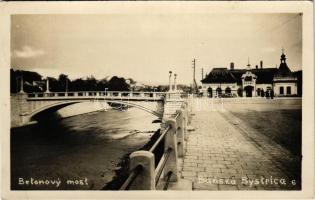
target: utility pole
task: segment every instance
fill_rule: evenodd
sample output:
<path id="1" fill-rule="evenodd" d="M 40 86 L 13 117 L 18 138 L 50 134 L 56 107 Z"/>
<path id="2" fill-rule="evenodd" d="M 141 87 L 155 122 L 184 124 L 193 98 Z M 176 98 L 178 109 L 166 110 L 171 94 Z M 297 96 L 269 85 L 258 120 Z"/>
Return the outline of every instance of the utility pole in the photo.
<path id="1" fill-rule="evenodd" d="M 176 83 L 177 74 L 174 74 L 174 90 L 177 91 L 177 81 Z"/>
<path id="2" fill-rule="evenodd" d="M 201 73 L 202 76 L 202 79 L 204 79 L 204 71 L 202 67 L 201 71 L 202 75 Z"/>
<path id="3" fill-rule="evenodd" d="M 196 93 L 197 91 L 197 85 L 195 77 L 195 73 L 196 63 L 196 59 L 193 59 L 193 84 L 192 85 L 193 93 Z"/>
<path id="4" fill-rule="evenodd" d="M 250 70 L 250 66 L 252 66 L 250 64 L 250 60 L 248 56 L 248 60 L 247 69 Z"/>
<path id="5" fill-rule="evenodd" d="M 172 76 L 172 71 L 169 71 L 169 92 L 173 91 L 172 90 L 171 78 Z"/>
<path id="6" fill-rule="evenodd" d="M 196 59 L 193 59 L 193 85 L 195 82 L 195 69 Z"/>

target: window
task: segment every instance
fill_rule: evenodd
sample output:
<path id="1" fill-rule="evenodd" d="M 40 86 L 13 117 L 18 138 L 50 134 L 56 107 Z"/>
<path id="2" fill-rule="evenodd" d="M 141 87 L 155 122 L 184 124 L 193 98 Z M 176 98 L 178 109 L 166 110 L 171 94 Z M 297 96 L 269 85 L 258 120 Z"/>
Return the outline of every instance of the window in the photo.
<path id="1" fill-rule="evenodd" d="M 250 76 L 246 76 L 245 79 L 245 81 L 252 81 L 252 77 Z"/>
<path id="2" fill-rule="evenodd" d="M 226 95 L 227 94 L 231 94 L 231 90 L 228 86 L 225 90 Z"/>
<path id="3" fill-rule="evenodd" d="M 291 87 L 289 85 L 287 88 L 287 95 L 291 95 Z"/>
<path id="4" fill-rule="evenodd" d="M 223 94 L 222 93 L 222 89 L 221 88 L 217 88 L 216 90 L 216 94 L 219 95 Z"/>
<path id="5" fill-rule="evenodd" d="M 284 93 L 284 87 L 280 87 L 279 91 L 280 95 L 283 95 Z"/>
<path id="6" fill-rule="evenodd" d="M 260 96 L 261 94 L 261 89 L 259 87 L 257 90 L 257 96 Z"/>
<path id="7" fill-rule="evenodd" d="M 208 94 L 208 97 L 212 97 L 212 88 L 210 86 L 207 90 Z"/>

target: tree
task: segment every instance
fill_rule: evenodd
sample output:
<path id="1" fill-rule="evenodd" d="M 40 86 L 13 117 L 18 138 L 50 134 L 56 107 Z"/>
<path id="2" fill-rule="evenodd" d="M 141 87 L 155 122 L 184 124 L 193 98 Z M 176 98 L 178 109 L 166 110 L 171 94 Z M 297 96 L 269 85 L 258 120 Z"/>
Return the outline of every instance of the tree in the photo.
<path id="1" fill-rule="evenodd" d="M 168 86 L 163 85 L 159 85 L 158 87 L 157 85 L 157 90 L 155 91 L 160 92 L 164 92 L 168 91 Z"/>
<path id="2" fill-rule="evenodd" d="M 136 84 L 137 82 L 131 78 L 129 78 L 130 82 L 130 84 Z"/>
<path id="3" fill-rule="evenodd" d="M 49 82 L 50 91 L 55 92 L 60 92 L 60 88 L 59 83 L 57 79 L 52 77 L 48 77 L 46 78 L 50 81 Z"/>
<path id="4" fill-rule="evenodd" d="M 37 86 L 33 86 L 33 81 L 40 81 L 42 80 L 42 76 L 36 72 L 27 71 L 21 70 L 16 70 L 10 69 L 10 92 L 12 93 L 16 93 L 20 91 L 21 87 L 21 81 L 23 78 L 23 87 L 24 91 L 29 93 L 34 92 L 41 92 L 41 89 Z"/>
<path id="5" fill-rule="evenodd" d="M 71 91 L 81 91 L 86 90 L 85 81 L 81 78 L 80 78 L 73 80 L 71 83 L 71 88 L 70 86 Z"/>
<path id="6" fill-rule="evenodd" d="M 58 91 L 68 91 L 69 84 L 70 80 L 68 77 L 68 75 L 62 74 L 60 74 L 58 80 L 59 84 L 59 88 Z"/>
<path id="7" fill-rule="evenodd" d="M 126 80 L 122 77 L 113 76 L 108 82 L 107 76 L 101 80 L 97 80 L 94 76 L 87 77 L 85 81 L 83 78 L 79 78 L 72 81 L 68 78 L 68 75 L 64 74 L 59 74 L 58 79 L 51 77 L 47 77 L 49 80 L 50 91 L 53 92 L 78 91 L 103 91 L 107 88 L 112 91 L 116 90 L 117 91 L 129 91 L 130 85 L 126 83 Z M 45 85 L 42 89 L 37 85 L 33 85 L 34 81 L 44 81 L 41 75 L 35 72 L 27 71 L 16 70 L 10 69 L 10 93 L 16 93 L 20 91 L 20 83 L 23 76 L 23 84 L 25 92 L 43 92 L 46 90 Z M 130 83 L 133 84 L 137 82 L 130 78 Z"/>
<path id="8" fill-rule="evenodd" d="M 12 69 L 10 69 L 10 92 L 13 93 L 17 93 L 19 90 L 19 85 L 17 77 L 15 71 Z"/>
<path id="9" fill-rule="evenodd" d="M 124 78 L 120 78 L 116 76 L 114 76 L 109 80 L 108 85 L 108 90 L 113 91 L 129 91 L 129 85 L 127 84 L 125 79 Z"/>
<path id="10" fill-rule="evenodd" d="M 108 88 L 108 82 L 107 78 L 104 78 L 100 80 L 97 82 L 97 90 L 100 91 L 105 91 L 105 88 Z"/>

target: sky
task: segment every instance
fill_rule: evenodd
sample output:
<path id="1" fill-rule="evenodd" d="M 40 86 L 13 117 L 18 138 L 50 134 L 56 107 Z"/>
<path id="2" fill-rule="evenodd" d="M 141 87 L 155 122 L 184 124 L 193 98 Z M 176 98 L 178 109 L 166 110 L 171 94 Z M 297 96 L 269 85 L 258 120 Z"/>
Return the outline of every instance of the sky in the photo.
<path id="1" fill-rule="evenodd" d="M 283 48 L 286 55 L 288 65 L 292 71 L 302 70 L 302 17 L 298 14 L 230 14 L 148 14 L 115 14 L 93 15 L 11 15 L 11 68 L 16 69 L 35 71 L 44 76 L 51 76 L 56 77 L 61 73 L 67 74 L 72 79 L 82 77 L 93 76 L 99 79 L 116 75 L 127 78 L 132 78 L 138 82 L 148 84 L 167 84 L 170 70 L 178 74 L 177 83 L 188 84 L 192 82 L 192 60 L 196 58 L 196 80 L 200 84 L 202 67 L 205 73 L 209 73 L 213 67 L 229 67 L 229 62 L 235 62 L 235 68 L 245 68 L 249 59 L 251 66 L 259 65 L 259 61 L 263 59 L 264 67 L 276 67 L 280 62 L 281 49 Z"/>

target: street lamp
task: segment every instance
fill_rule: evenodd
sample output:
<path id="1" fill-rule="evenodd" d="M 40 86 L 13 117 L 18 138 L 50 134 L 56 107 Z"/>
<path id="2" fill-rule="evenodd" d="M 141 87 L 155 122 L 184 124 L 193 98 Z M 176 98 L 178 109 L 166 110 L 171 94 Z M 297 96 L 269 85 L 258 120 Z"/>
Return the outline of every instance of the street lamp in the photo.
<path id="1" fill-rule="evenodd" d="M 174 90 L 177 91 L 177 86 L 176 82 L 177 74 L 174 74 Z"/>
<path id="2" fill-rule="evenodd" d="M 172 89 L 171 81 L 172 71 L 169 71 L 169 91 L 173 90 Z"/>
<path id="3" fill-rule="evenodd" d="M 23 72 L 21 72 L 20 81 L 20 89 L 19 93 L 24 93 L 24 85 L 23 76 Z"/>
<path id="4" fill-rule="evenodd" d="M 68 78 L 66 78 L 66 92 L 68 92 Z"/>
<path id="5" fill-rule="evenodd" d="M 46 80 L 46 93 L 50 93 L 49 86 L 49 77 L 47 77 Z"/>
<path id="6" fill-rule="evenodd" d="M 155 93 L 157 89 L 155 86 L 153 89 L 153 96 L 155 100 L 156 98 L 156 93 Z"/>

